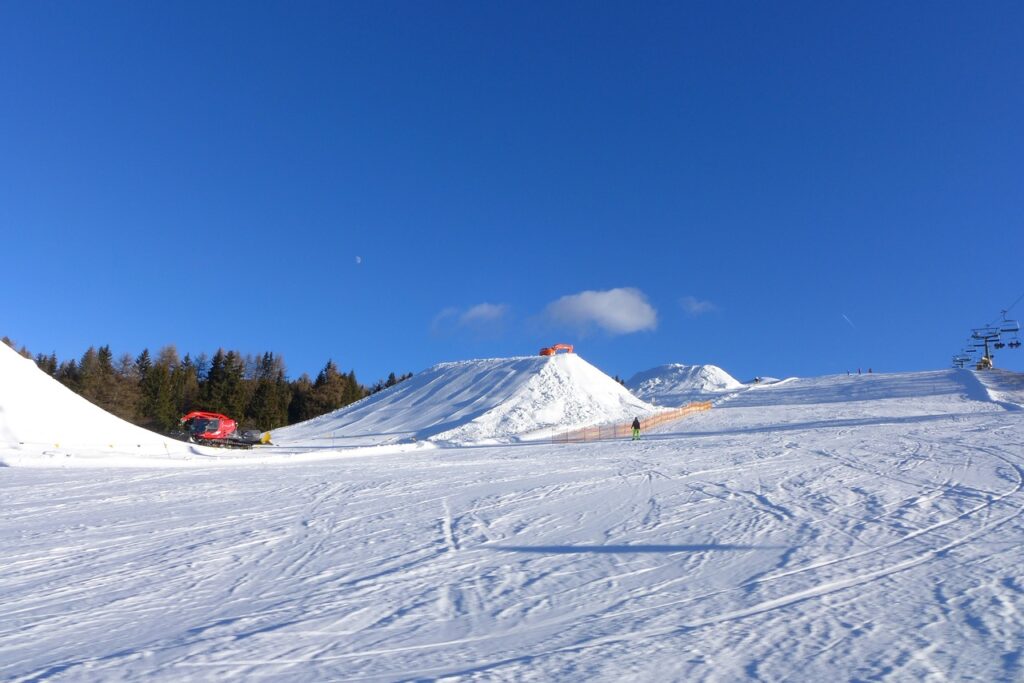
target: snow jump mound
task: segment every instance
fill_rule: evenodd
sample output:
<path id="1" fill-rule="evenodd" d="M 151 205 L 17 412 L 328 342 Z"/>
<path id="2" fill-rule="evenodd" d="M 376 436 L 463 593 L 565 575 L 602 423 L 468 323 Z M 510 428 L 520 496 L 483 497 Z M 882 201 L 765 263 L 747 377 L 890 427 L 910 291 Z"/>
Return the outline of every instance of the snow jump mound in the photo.
<path id="1" fill-rule="evenodd" d="M 23 464 L 42 464 L 46 461 L 63 462 L 72 457 L 101 458 L 121 457 L 163 460 L 189 453 L 188 445 L 133 425 L 109 413 L 78 395 L 39 369 L 31 359 L 26 359 L 5 344 L 0 343 L 0 462 Z"/>
<path id="2" fill-rule="evenodd" d="M 337 448 L 389 444 L 423 440 L 454 445 L 485 442 L 508 442 L 548 437 L 552 431 L 622 420 L 653 412 L 656 408 L 629 393 L 623 386 L 574 353 L 555 356 L 475 360 L 440 363 L 387 390 L 329 414 L 273 432 L 273 443 L 287 447 Z"/>
<path id="3" fill-rule="evenodd" d="M 707 395 L 740 389 L 745 386 L 719 367 L 712 365 L 699 365 L 667 364 L 637 374 L 628 381 L 627 385 L 634 394 L 644 400 L 667 406 L 679 406 L 691 401 L 704 399 Z"/>

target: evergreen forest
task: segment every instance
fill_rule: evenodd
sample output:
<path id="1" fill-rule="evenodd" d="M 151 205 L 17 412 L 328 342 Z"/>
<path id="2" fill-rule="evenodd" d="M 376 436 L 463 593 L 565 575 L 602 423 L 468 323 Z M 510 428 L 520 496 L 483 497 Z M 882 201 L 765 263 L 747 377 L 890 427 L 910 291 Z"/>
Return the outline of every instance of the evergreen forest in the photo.
<path id="1" fill-rule="evenodd" d="M 182 416 L 194 410 L 217 412 L 238 420 L 242 428 L 266 431 L 307 420 L 343 407 L 412 377 L 412 372 L 398 376 L 394 373 L 370 386 L 361 385 L 353 371 L 344 372 L 330 359 L 314 380 L 305 374 L 294 380 L 288 379 L 283 358 L 269 351 L 257 356 L 219 349 L 211 358 L 205 354 L 181 357 L 173 345 L 165 346 L 154 356 L 146 349 L 136 356 L 126 353 L 116 357 L 109 346 L 91 347 L 78 359 L 59 360 L 55 354 L 33 354 L 24 347 L 18 348 L 8 337 L 2 337 L 1 341 L 36 363 L 41 370 L 96 405 L 134 424 L 165 434 L 176 429 Z"/>

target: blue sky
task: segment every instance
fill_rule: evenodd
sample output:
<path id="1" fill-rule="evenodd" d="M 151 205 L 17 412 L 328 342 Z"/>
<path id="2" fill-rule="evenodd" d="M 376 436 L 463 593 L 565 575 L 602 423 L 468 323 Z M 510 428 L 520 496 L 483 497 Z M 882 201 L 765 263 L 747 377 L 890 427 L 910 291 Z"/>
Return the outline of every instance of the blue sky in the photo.
<path id="1" fill-rule="evenodd" d="M 1018 2 L 780 3 L 174 2 L 1 2 L 0 7 L 0 232 L 4 278 L 0 331 L 34 350 L 75 358 L 90 345 L 110 344 L 117 354 L 174 343 L 183 354 L 227 348 L 283 354 L 291 376 L 316 373 L 329 357 L 367 382 L 447 360 L 531 354 L 549 343 L 568 342 L 600 369 L 625 377 L 665 362 L 715 363 L 737 378 L 942 368 L 974 327 L 992 320 L 1023 292 L 1024 217 L 1024 5 Z M 997 365 L 1024 370 L 1024 348 L 996 357 Z"/>

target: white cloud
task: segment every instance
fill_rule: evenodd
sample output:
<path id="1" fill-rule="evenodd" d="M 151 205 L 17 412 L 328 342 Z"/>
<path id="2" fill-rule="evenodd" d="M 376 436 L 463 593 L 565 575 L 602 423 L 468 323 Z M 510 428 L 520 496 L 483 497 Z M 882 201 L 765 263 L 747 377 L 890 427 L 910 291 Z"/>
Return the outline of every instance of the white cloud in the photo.
<path id="1" fill-rule="evenodd" d="M 459 309 L 452 307 L 448 307 L 439 312 L 433 319 L 431 323 L 431 329 L 434 334 L 439 334 L 443 332 L 445 328 L 450 327 L 450 321 L 458 317 L 459 313 Z"/>
<path id="2" fill-rule="evenodd" d="M 633 288 L 618 288 L 605 291 L 585 291 L 578 294 L 564 296 L 548 305 L 546 309 L 546 315 L 556 322 L 584 329 L 594 325 L 612 334 L 626 334 L 646 330 L 654 330 L 657 326 L 657 313 L 640 290 Z"/>
<path id="3" fill-rule="evenodd" d="M 687 313 L 692 316 L 698 316 L 707 313 L 713 312 L 718 310 L 717 306 L 711 302 L 698 299 L 692 296 L 686 296 L 680 299 L 680 304 Z"/>
<path id="4" fill-rule="evenodd" d="M 436 315 L 431 324 L 431 329 L 434 334 L 452 333 L 457 329 L 469 329 L 478 332 L 488 331 L 493 332 L 496 325 L 501 322 L 508 312 L 509 308 L 506 304 L 481 303 L 465 309 L 454 307 L 445 308 Z"/>
<path id="5" fill-rule="evenodd" d="M 460 324 L 465 325 L 480 323 L 494 322 L 504 317 L 508 310 L 508 305 L 500 304 L 481 303 L 470 308 L 460 315 L 459 320 Z"/>

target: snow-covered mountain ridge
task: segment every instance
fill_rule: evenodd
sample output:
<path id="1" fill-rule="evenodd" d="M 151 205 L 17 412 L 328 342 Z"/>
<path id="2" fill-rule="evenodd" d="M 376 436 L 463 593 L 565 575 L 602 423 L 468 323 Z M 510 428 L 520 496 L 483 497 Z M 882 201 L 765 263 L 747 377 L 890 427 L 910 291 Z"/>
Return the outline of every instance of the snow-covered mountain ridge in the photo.
<path id="1" fill-rule="evenodd" d="M 664 406 L 680 406 L 692 400 L 703 400 L 706 395 L 741 389 L 745 386 L 720 368 L 713 365 L 699 365 L 667 364 L 638 373 L 625 384 L 638 398 Z"/>

